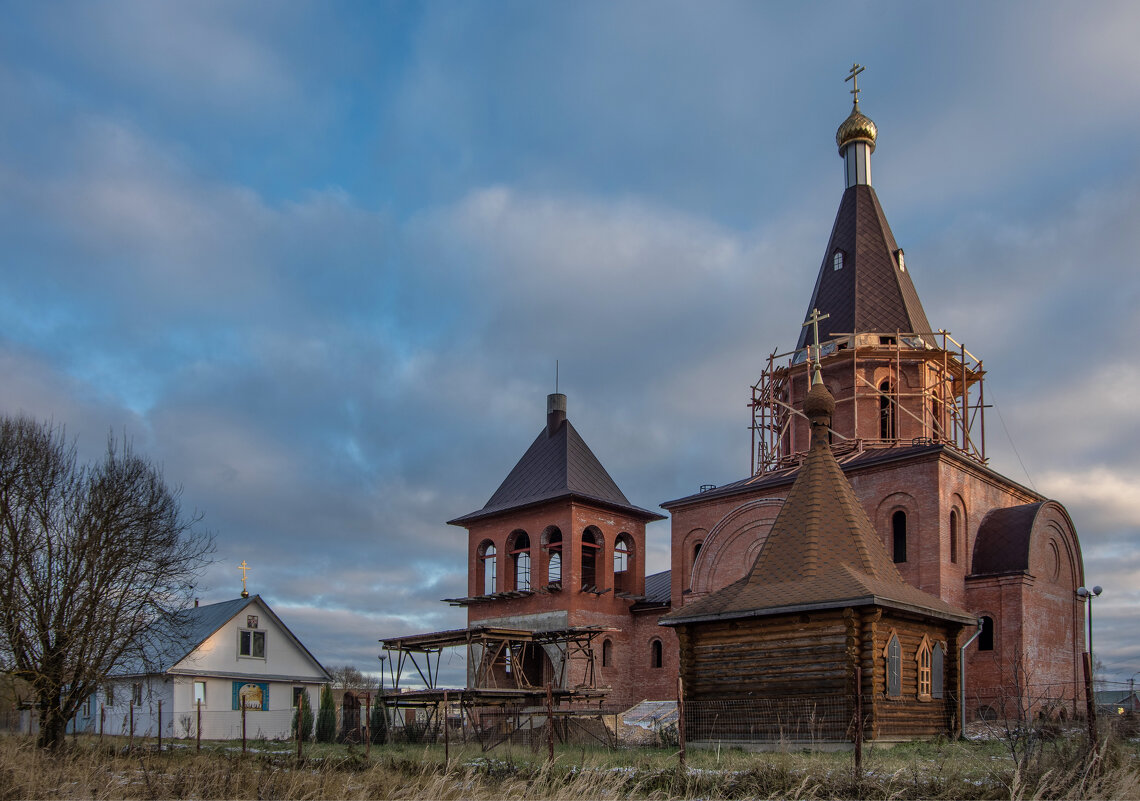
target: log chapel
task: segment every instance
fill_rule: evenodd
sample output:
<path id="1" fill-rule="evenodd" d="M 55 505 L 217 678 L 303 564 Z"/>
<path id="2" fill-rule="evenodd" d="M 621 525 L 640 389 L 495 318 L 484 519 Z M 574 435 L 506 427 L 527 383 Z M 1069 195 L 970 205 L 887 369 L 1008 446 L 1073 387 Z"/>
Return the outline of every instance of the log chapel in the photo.
<path id="1" fill-rule="evenodd" d="M 929 698 L 934 684 L 957 697 L 957 649 L 981 629 L 965 653 L 966 718 L 994 713 L 1016 693 L 1031 693 L 1074 711 L 1081 694 L 1084 608 L 1075 591 L 1084 581 L 1078 536 L 1065 507 L 995 471 L 986 459 L 983 362 L 943 329 L 932 328 L 912 279 L 912 266 L 894 237 L 870 179 L 878 128 L 860 109 L 857 82 L 852 110 L 837 130 L 836 142 L 844 167 L 844 189 L 806 310 L 820 344 L 813 352 L 809 324 L 788 331 L 799 338 L 794 349 L 771 355 L 752 391 L 752 470 L 740 480 L 660 504 L 671 516 L 671 568 L 645 576 L 645 524 L 661 515 L 630 503 L 567 418 L 565 395 L 549 396 L 547 424 L 484 508 L 448 522 L 468 529 L 468 597 L 468 626 L 500 625 L 535 631 L 595 626 L 590 642 L 593 678 L 614 706 L 675 697 L 681 670 L 696 692 L 716 692 L 699 677 L 733 669 L 702 662 L 697 643 L 720 625 L 728 638 L 729 618 L 716 622 L 717 608 L 741 620 L 778 620 L 790 643 L 807 634 L 823 613 L 831 627 L 876 630 L 857 657 L 868 661 L 868 691 L 891 697 Z M 820 503 L 841 504 L 828 532 L 804 524 L 805 493 L 799 489 L 810 473 L 829 476 Z M 533 683 L 566 678 L 539 649 L 524 666 Z M 941 707 L 915 727 L 915 735 L 949 727 L 951 711 Z M 865 579 L 875 585 L 859 598 L 883 601 L 859 605 L 853 587 Z M 823 655 L 841 673 L 850 655 Z M 854 545 L 832 548 L 840 528 Z M 730 646 L 717 651 L 727 663 L 738 657 Z M 892 659 L 910 667 L 892 678 Z"/>

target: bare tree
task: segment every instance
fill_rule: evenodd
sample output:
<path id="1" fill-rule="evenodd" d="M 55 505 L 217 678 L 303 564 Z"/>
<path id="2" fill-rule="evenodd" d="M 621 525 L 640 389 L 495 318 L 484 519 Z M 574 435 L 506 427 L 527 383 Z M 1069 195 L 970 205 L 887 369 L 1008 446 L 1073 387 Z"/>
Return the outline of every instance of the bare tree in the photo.
<path id="1" fill-rule="evenodd" d="M 355 666 L 345 665 L 329 667 L 327 671 L 332 679 L 331 684 L 333 688 L 338 690 L 373 691 L 378 687 L 378 680 L 364 674 Z"/>
<path id="2" fill-rule="evenodd" d="M 211 535 L 198 530 L 199 516 L 183 517 L 178 490 L 168 486 L 158 468 L 109 436 L 106 454 L 92 465 L 78 465 L 75 444 L 67 442 L 63 428 L 21 416 L 0 418 L 0 665 L 31 684 L 40 722 L 39 746 L 55 749 L 62 743 L 68 721 L 113 669 L 144 672 L 161 654 L 182 645 L 170 639 L 178 634 L 178 610 L 188 606 L 197 574 L 214 548 Z"/>

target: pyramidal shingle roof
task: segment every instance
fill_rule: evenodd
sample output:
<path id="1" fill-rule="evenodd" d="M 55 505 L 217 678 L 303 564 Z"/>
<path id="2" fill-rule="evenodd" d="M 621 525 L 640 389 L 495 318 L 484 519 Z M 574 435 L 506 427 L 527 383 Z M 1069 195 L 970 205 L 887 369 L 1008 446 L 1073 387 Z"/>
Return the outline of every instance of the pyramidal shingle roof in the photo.
<path id="1" fill-rule="evenodd" d="M 819 323 L 820 337 L 823 342 L 839 334 L 865 332 L 929 333 L 931 328 L 904 261 L 899 265 L 897 245 L 873 187 L 868 184 L 855 184 L 844 191 L 807 313 L 815 309 L 830 316 Z M 809 328 L 800 331 L 797 349 L 806 348 Z M 837 250 L 843 253 L 842 269 L 834 269 L 834 257 Z"/>
<path id="2" fill-rule="evenodd" d="M 563 418 L 543 429 L 482 509 L 449 521 L 449 524 L 463 526 L 480 519 L 523 507 L 566 498 L 574 498 L 617 509 L 647 521 L 664 519 L 660 514 L 632 505 L 571 423 Z"/>
<path id="3" fill-rule="evenodd" d="M 660 620 L 664 626 L 706 620 L 754 617 L 804 610 L 873 605 L 916 611 L 932 617 L 972 622 L 973 616 L 907 583 L 898 571 L 827 444 L 826 423 L 834 409 L 834 400 L 821 383 L 815 385 L 805 401 L 805 411 L 813 421 L 812 446 L 751 570 L 743 579 L 687 604 Z M 830 403 L 823 417 L 811 404 Z"/>

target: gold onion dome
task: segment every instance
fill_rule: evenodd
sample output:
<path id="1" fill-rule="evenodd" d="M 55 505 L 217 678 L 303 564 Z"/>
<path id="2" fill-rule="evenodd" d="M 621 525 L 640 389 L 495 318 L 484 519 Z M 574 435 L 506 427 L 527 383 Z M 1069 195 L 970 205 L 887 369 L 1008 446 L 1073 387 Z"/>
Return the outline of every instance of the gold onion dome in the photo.
<path id="1" fill-rule="evenodd" d="M 856 102 L 849 116 L 839 127 L 836 134 L 836 140 L 841 156 L 848 143 L 861 140 L 868 142 L 871 152 L 874 152 L 877 128 L 873 121 L 860 111 Z"/>

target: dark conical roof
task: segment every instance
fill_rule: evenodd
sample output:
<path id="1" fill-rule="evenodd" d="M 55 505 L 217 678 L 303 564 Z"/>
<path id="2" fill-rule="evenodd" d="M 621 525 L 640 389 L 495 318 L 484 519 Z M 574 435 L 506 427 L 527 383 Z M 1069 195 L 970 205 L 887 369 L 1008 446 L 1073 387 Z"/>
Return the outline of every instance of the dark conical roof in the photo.
<path id="1" fill-rule="evenodd" d="M 898 571 L 827 444 L 828 393 L 821 383 L 811 390 L 817 395 L 811 409 L 813 431 L 811 448 L 755 562 L 745 578 L 701 598 L 662 618 L 666 626 L 702 620 L 754 617 L 808 609 L 831 609 L 850 606 L 873 605 L 910 610 L 941 619 L 972 621 L 973 616 L 907 583 Z"/>
<path id="2" fill-rule="evenodd" d="M 874 190 L 869 184 L 857 184 L 844 191 L 808 310 L 816 309 L 830 316 L 819 323 L 821 340 L 825 341 L 839 334 L 858 332 L 893 332 L 928 333 L 931 329 L 907 268 L 899 266 L 898 248 Z M 807 346 L 808 329 L 801 329 L 797 349 Z M 834 270 L 834 255 L 837 250 L 843 252 L 843 267 Z"/>
<path id="3" fill-rule="evenodd" d="M 565 498 L 575 498 L 616 509 L 646 521 L 663 519 L 663 515 L 632 505 L 573 426 L 568 420 L 559 420 L 556 429 L 544 428 L 482 509 L 449 521 L 453 525 L 463 526 L 480 519 L 518 508 Z"/>

